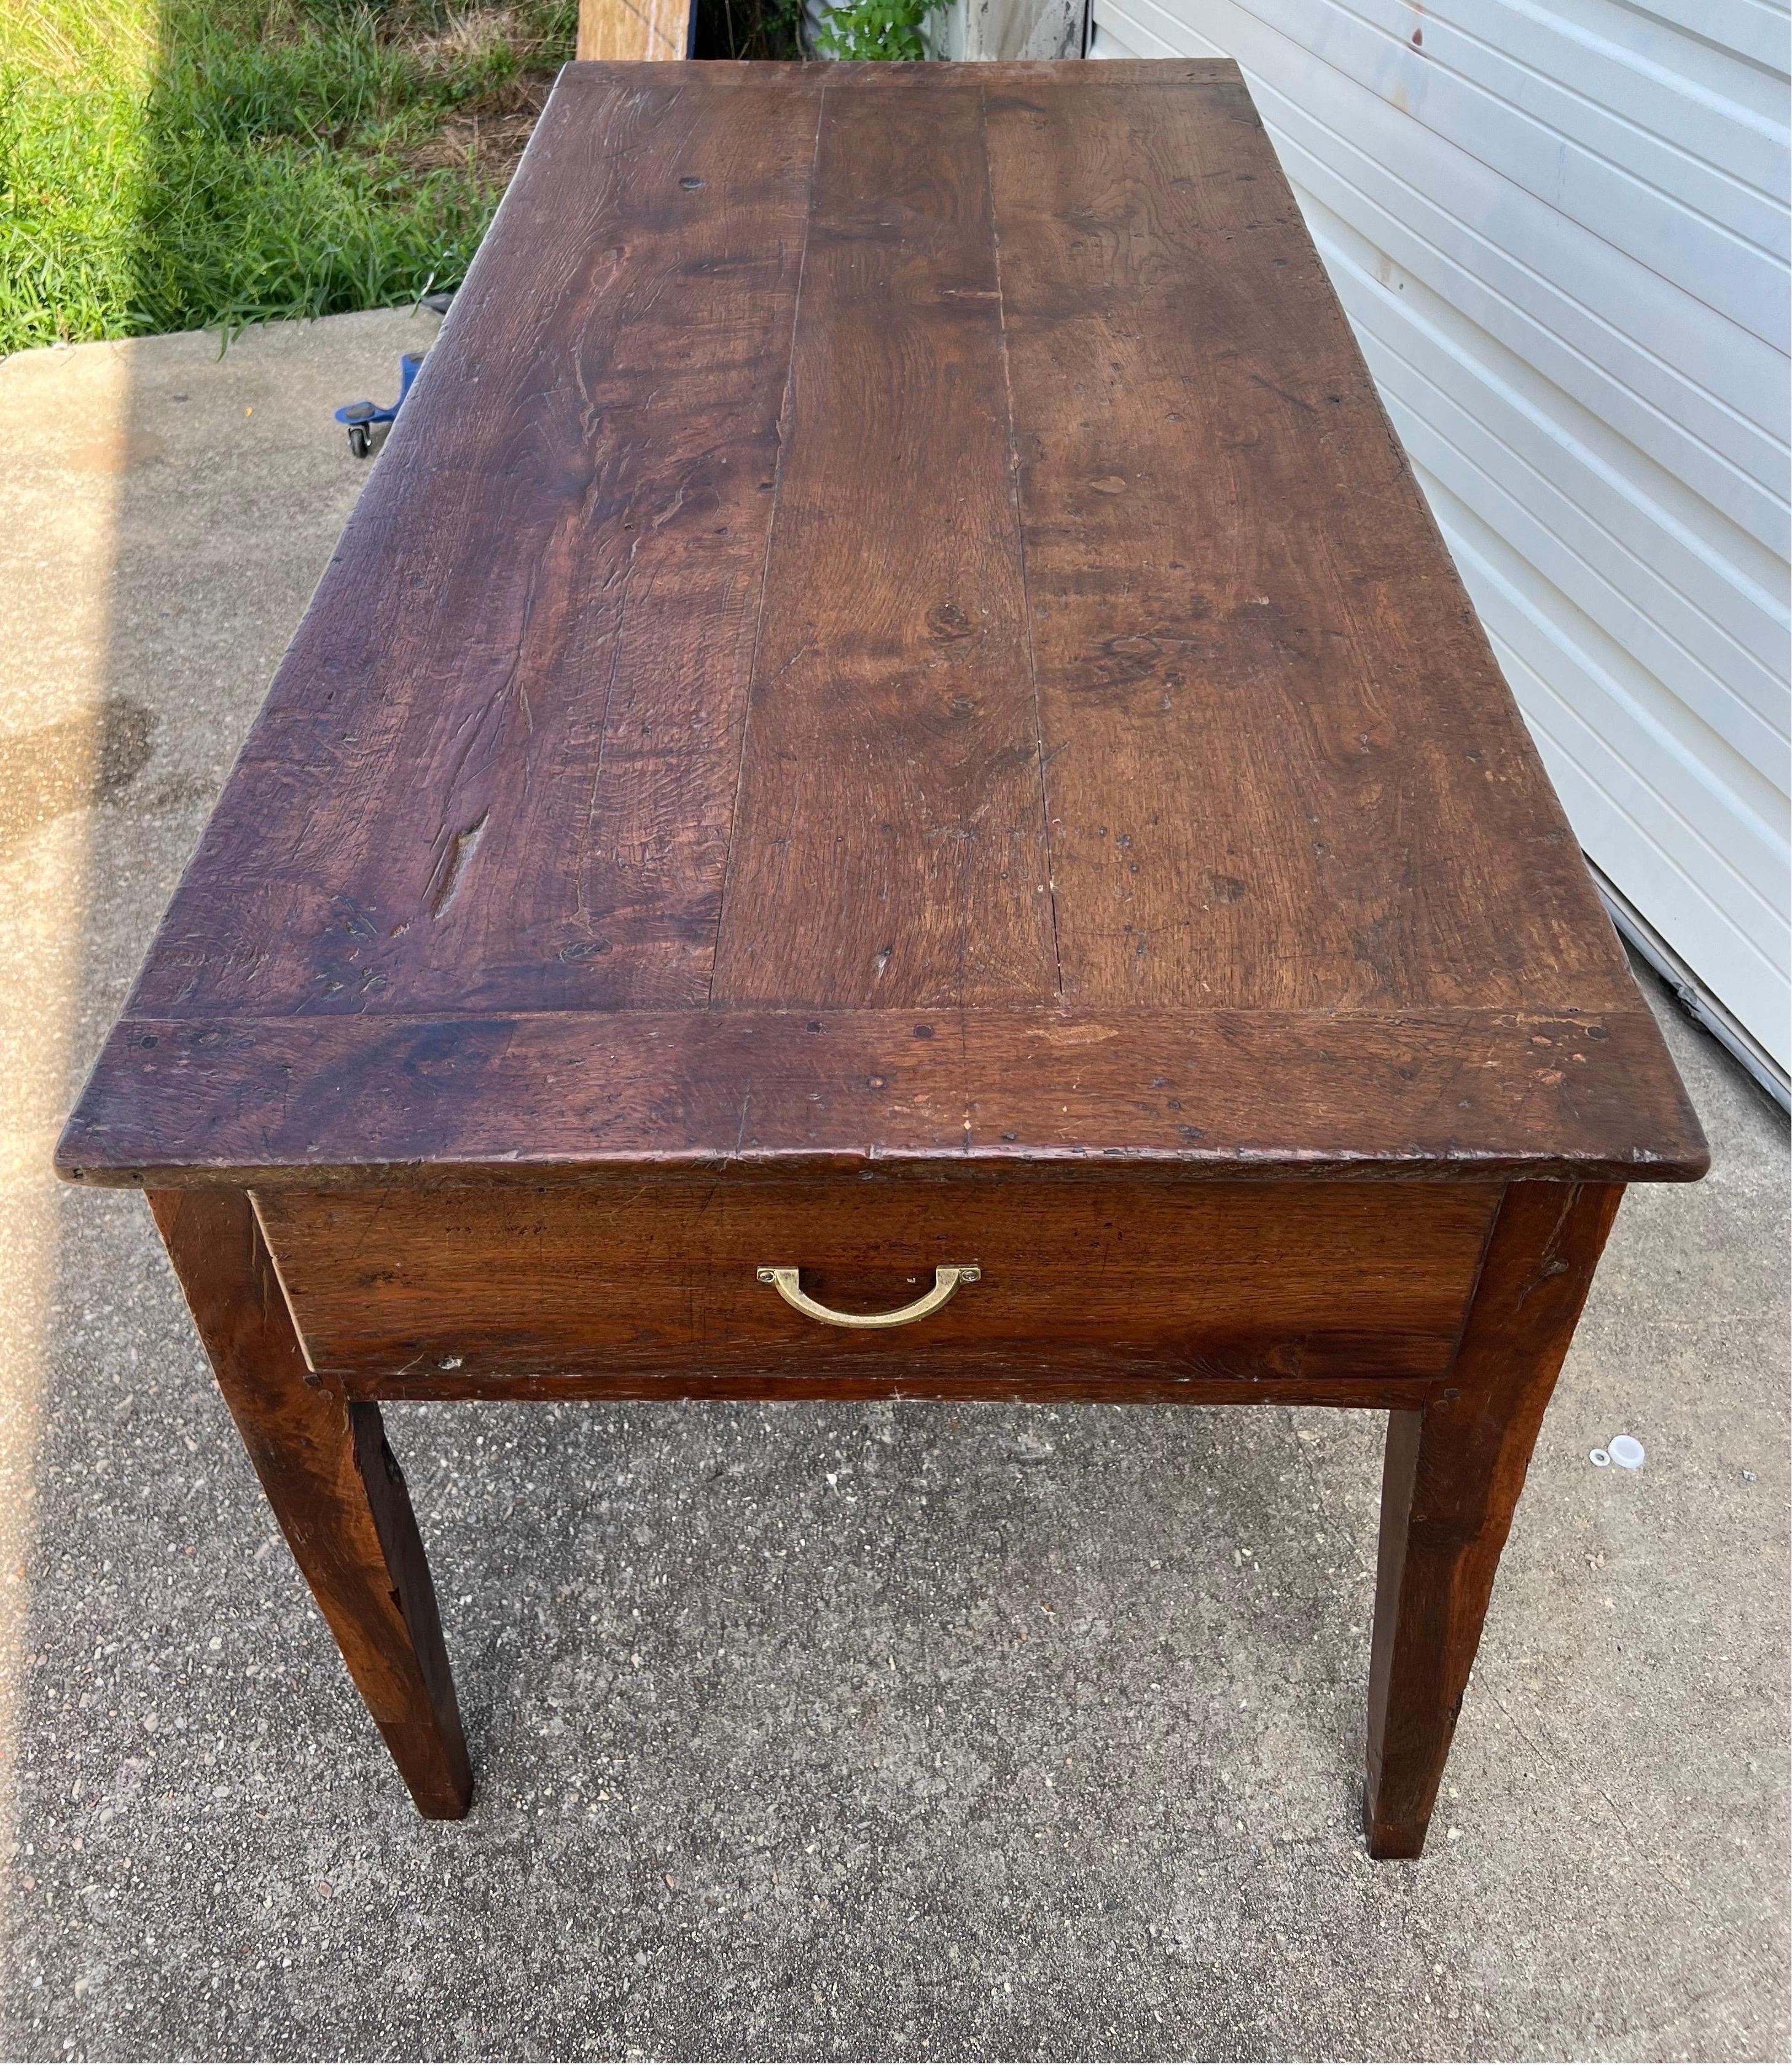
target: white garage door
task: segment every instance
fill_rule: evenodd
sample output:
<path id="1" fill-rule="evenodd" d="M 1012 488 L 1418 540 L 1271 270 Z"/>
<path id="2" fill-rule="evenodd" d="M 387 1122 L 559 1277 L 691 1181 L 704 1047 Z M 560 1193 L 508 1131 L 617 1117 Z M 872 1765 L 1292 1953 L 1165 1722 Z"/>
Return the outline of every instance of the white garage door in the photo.
<path id="1" fill-rule="evenodd" d="M 1781 0 L 1094 0 L 1092 56 L 1230 55 L 1239 62 L 1413 462 L 1582 840 L 1628 928 L 1700 993 L 1709 1014 L 1766 1075 L 1789 1066 L 1788 791 L 1788 20 Z"/>

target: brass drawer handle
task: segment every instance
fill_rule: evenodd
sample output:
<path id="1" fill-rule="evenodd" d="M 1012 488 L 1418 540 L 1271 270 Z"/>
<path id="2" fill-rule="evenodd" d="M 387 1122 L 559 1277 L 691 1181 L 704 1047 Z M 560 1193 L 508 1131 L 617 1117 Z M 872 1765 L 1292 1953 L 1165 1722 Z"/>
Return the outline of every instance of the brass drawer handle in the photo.
<path id="1" fill-rule="evenodd" d="M 961 1284 L 975 1283 L 981 1278 L 979 1266 L 937 1266 L 933 1289 L 905 1306 L 880 1314 L 862 1314 L 839 1311 L 818 1302 L 801 1290 L 798 1268 L 762 1266 L 756 1272 L 759 1282 L 773 1286 L 789 1305 L 807 1317 L 832 1326 L 854 1329 L 889 1329 L 918 1321 L 938 1311 L 951 1300 Z"/>

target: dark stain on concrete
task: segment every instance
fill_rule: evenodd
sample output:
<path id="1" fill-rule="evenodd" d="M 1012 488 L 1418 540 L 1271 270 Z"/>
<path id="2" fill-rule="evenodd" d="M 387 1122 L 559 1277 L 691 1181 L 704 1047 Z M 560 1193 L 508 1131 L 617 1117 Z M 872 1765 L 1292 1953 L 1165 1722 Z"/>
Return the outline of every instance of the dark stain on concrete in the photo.
<path id="1" fill-rule="evenodd" d="M 0 846 L 10 847 L 47 822 L 90 803 L 106 801 L 128 788 L 151 759 L 156 715 L 145 705 L 127 697 L 109 696 L 94 710 L 22 732 L 0 734 Z"/>

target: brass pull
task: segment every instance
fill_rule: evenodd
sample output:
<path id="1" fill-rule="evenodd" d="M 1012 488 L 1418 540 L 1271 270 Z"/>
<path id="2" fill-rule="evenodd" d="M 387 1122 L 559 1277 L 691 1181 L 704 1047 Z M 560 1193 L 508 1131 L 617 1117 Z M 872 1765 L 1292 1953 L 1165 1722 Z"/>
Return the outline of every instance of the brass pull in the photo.
<path id="1" fill-rule="evenodd" d="M 981 1275 L 979 1266 L 937 1266 L 932 1289 L 908 1305 L 884 1313 L 864 1314 L 839 1311 L 816 1301 L 801 1290 L 798 1268 L 762 1266 L 756 1272 L 759 1282 L 773 1286 L 790 1306 L 809 1318 L 831 1326 L 854 1329 L 889 1329 L 918 1321 L 940 1310 L 953 1297 L 960 1285 L 978 1282 Z"/>

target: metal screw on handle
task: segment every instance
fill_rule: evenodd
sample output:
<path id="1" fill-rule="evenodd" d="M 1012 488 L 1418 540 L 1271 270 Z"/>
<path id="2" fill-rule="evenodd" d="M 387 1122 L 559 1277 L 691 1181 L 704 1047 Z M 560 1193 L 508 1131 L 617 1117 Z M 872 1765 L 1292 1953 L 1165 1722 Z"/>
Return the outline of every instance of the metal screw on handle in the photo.
<path id="1" fill-rule="evenodd" d="M 834 1310 L 811 1297 L 801 1289 L 798 1267 L 761 1266 L 756 1271 L 757 1281 L 774 1287 L 791 1307 L 809 1318 L 830 1326 L 854 1329 L 888 1329 L 917 1322 L 941 1310 L 953 1297 L 961 1285 L 977 1282 L 982 1275 L 979 1265 L 936 1267 L 933 1289 L 906 1306 L 879 1314 L 853 1314 Z"/>

